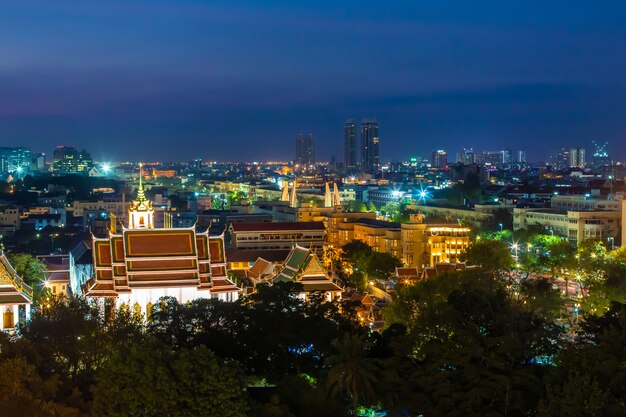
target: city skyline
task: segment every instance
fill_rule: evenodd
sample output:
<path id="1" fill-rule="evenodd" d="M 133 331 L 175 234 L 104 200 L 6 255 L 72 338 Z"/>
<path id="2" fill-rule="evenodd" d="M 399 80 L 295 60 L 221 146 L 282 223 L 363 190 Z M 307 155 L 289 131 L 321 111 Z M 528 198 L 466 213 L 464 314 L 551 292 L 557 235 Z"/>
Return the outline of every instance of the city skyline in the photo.
<path id="1" fill-rule="evenodd" d="M 193 2 L 113 2 L 76 6 L 71 2 L 41 3 L 37 11 L 16 1 L 8 4 L 0 17 L 0 36 L 12 40 L 0 47 L 0 137 L 4 146 L 26 146 L 44 152 L 60 144 L 89 149 L 96 159 L 188 160 L 199 154 L 206 159 L 229 160 L 292 159 L 292 139 L 299 131 L 312 132 L 317 139 L 320 160 L 342 159 L 342 125 L 348 118 L 375 117 L 383 127 L 381 160 L 399 160 L 414 155 L 427 155 L 434 149 L 500 149 L 515 143 L 528 143 L 528 160 L 535 161 L 561 147 L 585 147 L 592 140 L 609 141 L 611 154 L 623 161 L 626 151 L 619 147 L 626 129 L 626 85 L 622 76 L 626 61 L 622 22 L 626 19 L 626 4 L 576 5 L 560 0 L 548 4 L 498 5 L 482 2 L 469 4 L 454 0 L 444 4 L 416 5 L 410 2 L 379 5 L 350 2 L 283 3 L 278 1 L 204 4 Z M 553 149 L 542 149 L 548 142 Z"/>

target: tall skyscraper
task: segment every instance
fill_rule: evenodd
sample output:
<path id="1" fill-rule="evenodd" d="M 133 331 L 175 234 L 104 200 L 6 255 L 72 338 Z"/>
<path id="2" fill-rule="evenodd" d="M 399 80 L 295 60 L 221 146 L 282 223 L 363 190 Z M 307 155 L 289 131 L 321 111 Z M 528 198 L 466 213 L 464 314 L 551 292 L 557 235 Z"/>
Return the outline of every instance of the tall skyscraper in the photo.
<path id="1" fill-rule="evenodd" d="M 569 166 L 571 168 L 585 168 L 585 148 L 572 148 L 569 152 L 569 159 L 570 157 Z"/>
<path id="2" fill-rule="evenodd" d="M 431 166 L 435 168 L 446 168 L 447 166 L 447 152 L 444 150 L 437 150 L 432 152 L 431 162 Z"/>
<path id="3" fill-rule="evenodd" d="M 378 122 L 373 119 L 364 119 L 361 123 L 361 168 L 365 171 L 379 170 L 380 166 L 379 145 L 379 129 Z"/>
<path id="4" fill-rule="evenodd" d="M 315 163 L 315 145 L 314 141 L 313 134 L 299 134 L 296 139 L 296 164 L 306 165 Z"/>
<path id="5" fill-rule="evenodd" d="M 351 170 L 357 168 L 358 164 L 358 150 L 356 128 L 356 122 L 354 119 L 350 119 L 345 122 L 344 129 L 344 144 L 345 156 L 344 161 L 346 170 Z"/>

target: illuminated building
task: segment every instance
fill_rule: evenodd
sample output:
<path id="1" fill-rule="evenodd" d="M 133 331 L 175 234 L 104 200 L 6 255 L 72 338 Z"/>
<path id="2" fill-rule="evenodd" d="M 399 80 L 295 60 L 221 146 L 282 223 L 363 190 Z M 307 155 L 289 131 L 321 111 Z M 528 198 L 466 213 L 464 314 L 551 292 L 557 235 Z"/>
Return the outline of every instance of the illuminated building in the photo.
<path id="1" fill-rule="evenodd" d="M 431 165 L 433 168 L 437 168 L 442 169 L 447 168 L 448 161 L 447 160 L 447 152 L 444 150 L 437 150 L 432 152 L 431 161 Z"/>
<path id="2" fill-rule="evenodd" d="M 348 171 L 356 169 L 358 166 L 358 150 L 356 128 L 356 122 L 354 119 L 350 119 L 345 122 L 344 129 L 344 150 L 345 154 L 344 159 L 345 167 Z"/>
<path id="3" fill-rule="evenodd" d="M 342 213 L 328 219 L 328 245 L 341 246 L 354 240 L 360 240 L 372 247 L 376 251 L 390 253 L 402 260 L 404 266 L 422 268 L 441 263 L 457 262 L 460 254 L 469 244 L 469 228 L 455 223 L 425 223 L 420 214 L 411 216 L 410 223 L 399 223 L 377 220 L 371 216 L 375 213 Z M 358 214 L 362 217 L 368 215 L 369 218 L 357 218 Z"/>
<path id="4" fill-rule="evenodd" d="M 268 280 L 269 283 L 284 282 L 294 282 L 303 285 L 303 291 L 299 293 L 300 297 L 305 299 L 313 292 L 322 292 L 328 301 L 340 298 L 343 290 L 339 285 L 335 283 L 321 263 L 316 254 L 311 250 L 301 246 L 295 245 L 287 257 L 282 267 L 279 272 Z M 252 269 L 256 269 L 254 265 Z"/>
<path id="5" fill-rule="evenodd" d="M 154 228 L 152 203 L 146 198 L 140 181 L 136 199 L 130 203 L 128 218 L 128 228 L 124 227 L 118 232 L 113 215 L 109 236 L 105 238 L 92 237 L 93 247 L 94 275 L 83 287 L 86 294 L 91 297 L 110 297 L 116 299 L 117 305 L 126 304 L 135 311 L 149 315 L 152 307 L 161 297 L 167 296 L 176 298 L 181 304 L 199 298 L 218 298 L 224 301 L 233 301 L 237 299 L 241 290 L 228 278 L 223 235 L 217 236 L 209 236 L 208 231 L 197 233 L 194 227 L 184 228 Z"/>
<path id="6" fill-rule="evenodd" d="M 231 239 L 231 245 L 238 250 L 288 250 L 292 248 L 294 244 L 310 247 L 317 253 L 321 253 L 323 249 L 325 232 L 325 227 L 323 222 L 272 222 L 248 223 L 232 223 L 230 227 Z"/>
<path id="7" fill-rule="evenodd" d="M 585 148 L 572 148 L 569 152 L 569 159 L 570 157 L 569 166 L 571 168 L 584 168 L 586 163 L 585 160 Z"/>
<path id="8" fill-rule="evenodd" d="M 80 152 L 73 147 L 69 146 L 59 146 L 55 148 L 53 156 L 53 171 L 61 173 L 82 173 L 87 174 L 93 167 L 93 161 L 90 155 L 84 150 L 80 151 Z"/>
<path id="9" fill-rule="evenodd" d="M 50 291 L 55 296 L 68 294 L 70 289 L 71 275 L 73 271 L 74 267 L 73 259 L 71 254 L 65 254 L 63 255 L 43 255 L 37 256 L 37 259 L 45 265 L 46 270 L 44 271 L 46 286 Z"/>
<path id="10" fill-rule="evenodd" d="M 14 332 L 16 326 L 20 323 L 30 318 L 30 309 L 33 297 L 32 288 L 23 282 L 11 265 L 5 255 L 1 252 L 0 257 L 0 330 L 11 333 Z"/>
<path id="11" fill-rule="evenodd" d="M 0 147 L 0 174 L 4 174 L 11 173 L 20 176 L 27 173 L 30 169 L 33 158 L 31 150 L 24 147 Z"/>
<path id="12" fill-rule="evenodd" d="M 361 158 L 362 170 L 367 171 L 375 171 L 380 169 L 379 140 L 379 126 L 377 121 L 372 119 L 364 119 L 361 123 Z"/>
<path id="13" fill-rule="evenodd" d="M 312 134 L 299 134 L 296 139 L 296 156 L 295 160 L 297 164 L 305 165 L 314 164 L 315 162 L 315 142 Z"/>

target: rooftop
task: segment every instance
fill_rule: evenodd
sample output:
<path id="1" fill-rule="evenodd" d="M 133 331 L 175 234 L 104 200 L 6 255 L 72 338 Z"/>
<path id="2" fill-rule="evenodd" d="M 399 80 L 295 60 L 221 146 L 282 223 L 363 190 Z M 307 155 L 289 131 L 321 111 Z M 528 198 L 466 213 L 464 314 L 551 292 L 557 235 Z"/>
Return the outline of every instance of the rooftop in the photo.
<path id="1" fill-rule="evenodd" d="M 325 230 L 324 222 L 253 222 L 247 223 L 241 222 L 243 223 L 232 223 L 231 227 L 234 232 L 251 231 L 293 231 L 310 230 L 321 231 Z"/>

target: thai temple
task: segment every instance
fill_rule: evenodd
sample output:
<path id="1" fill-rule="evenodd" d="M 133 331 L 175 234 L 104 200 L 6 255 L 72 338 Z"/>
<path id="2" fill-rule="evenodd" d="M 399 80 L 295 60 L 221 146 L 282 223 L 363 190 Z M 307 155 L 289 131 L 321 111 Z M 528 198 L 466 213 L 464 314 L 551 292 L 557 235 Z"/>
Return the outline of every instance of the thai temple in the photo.
<path id="1" fill-rule="evenodd" d="M 313 292 L 320 292 L 324 294 L 325 298 L 329 301 L 342 298 L 343 289 L 328 273 L 313 250 L 296 244 L 290 252 L 282 266 L 278 266 L 262 258 L 258 258 L 250 269 L 249 277 L 253 282 L 255 286 L 262 283 L 270 284 L 278 282 L 292 282 L 302 284 L 302 291 L 297 295 L 305 300 Z"/>
<path id="2" fill-rule="evenodd" d="M 23 282 L 11 265 L 5 255 L 1 252 L 0 257 L 0 331 L 12 333 L 18 324 L 30 318 L 30 310 L 33 297 L 33 293 L 32 288 Z"/>
<path id="3" fill-rule="evenodd" d="M 127 228 L 123 224 L 120 231 L 113 217 L 107 238 L 92 237 L 94 272 L 93 277 L 83 285 L 83 292 L 89 297 L 114 298 L 118 307 L 125 304 L 148 315 L 153 305 L 162 297 L 173 297 L 183 303 L 199 298 L 217 298 L 224 301 L 233 301 L 238 299 L 241 289 L 228 278 L 223 234 L 218 236 L 209 236 L 208 231 L 196 232 L 195 227 L 183 228 L 155 228 L 152 202 L 145 197 L 140 174 L 137 198 L 130 203 Z"/>

